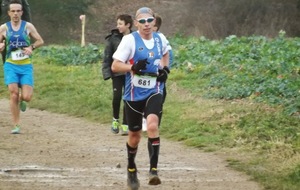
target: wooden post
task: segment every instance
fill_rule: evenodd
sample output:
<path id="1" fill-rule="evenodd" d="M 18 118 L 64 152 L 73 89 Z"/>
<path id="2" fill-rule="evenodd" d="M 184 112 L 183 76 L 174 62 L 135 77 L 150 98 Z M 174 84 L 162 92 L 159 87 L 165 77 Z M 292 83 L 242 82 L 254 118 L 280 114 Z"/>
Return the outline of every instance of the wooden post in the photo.
<path id="1" fill-rule="evenodd" d="M 81 21 L 82 25 L 82 29 L 81 42 L 81 47 L 84 47 L 85 45 L 85 24 L 86 16 L 84 15 L 80 15 L 80 17 L 79 17 Z"/>

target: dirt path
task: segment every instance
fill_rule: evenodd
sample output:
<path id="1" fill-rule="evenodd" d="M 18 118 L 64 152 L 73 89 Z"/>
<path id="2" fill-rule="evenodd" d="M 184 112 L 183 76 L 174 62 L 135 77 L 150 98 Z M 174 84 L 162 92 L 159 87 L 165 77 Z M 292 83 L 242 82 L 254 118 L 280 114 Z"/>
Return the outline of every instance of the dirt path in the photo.
<path id="1" fill-rule="evenodd" d="M 87 120 L 47 112 L 34 109 L 29 109 L 21 115 L 22 123 L 22 130 L 20 135 L 11 135 L 10 114 L 7 100 L 0 100 L 0 190 L 7 190 L 73 190 L 115 190 L 126 189 L 126 153 L 125 144 L 127 137 L 111 134 L 108 125 L 103 125 L 86 121 Z M 202 153 L 201 151 L 162 139 L 159 166 L 162 184 L 156 187 L 147 185 L 148 157 L 146 146 L 146 138 L 143 137 L 136 160 L 139 171 L 139 178 L 141 182 L 141 189 L 186 190 L 194 190 L 198 189 L 205 190 L 257 190 L 262 189 L 259 185 L 249 180 L 249 177 L 226 167 L 226 162 L 213 153 Z"/>

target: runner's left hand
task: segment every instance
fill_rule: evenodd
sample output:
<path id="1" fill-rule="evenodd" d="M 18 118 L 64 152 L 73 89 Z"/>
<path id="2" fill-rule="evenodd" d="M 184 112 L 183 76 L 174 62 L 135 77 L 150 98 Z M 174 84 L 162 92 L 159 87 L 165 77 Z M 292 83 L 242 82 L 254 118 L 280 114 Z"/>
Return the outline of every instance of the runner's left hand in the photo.
<path id="1" fill-rule="evenodd" d="M 158 73 L 159 71 L 159 73 L 157 77 L 157 81 L 162 82 L 166 82 L 166 81 L 168 77 L 168 75 L 170 72 L 169 68 L 166 66 L 162 69 L 159 69 Z"/>

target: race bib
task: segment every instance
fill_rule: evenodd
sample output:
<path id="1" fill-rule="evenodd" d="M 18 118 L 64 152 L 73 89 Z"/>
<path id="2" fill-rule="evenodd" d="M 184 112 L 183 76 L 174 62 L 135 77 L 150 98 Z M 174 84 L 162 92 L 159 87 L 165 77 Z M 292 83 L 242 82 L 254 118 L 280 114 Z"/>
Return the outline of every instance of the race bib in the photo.
<path id="1" fill-rule="evenodd" d="M 16 61 L 21 60 L 23 60 L 29 58 L 29 56 L 23 53 L 23 50 L 19 49 L 18 50 L 12 51 L 11 54 L 12 60 Z"/>
<path id="2" fill-rule="evenodd" d="M 133 84 L 135 87 L 146 88 L 151 89 L 149 88 L 154 88 L 156 84 L 156 77 L 144 75 L 134 75 L 132 80 Z"/>

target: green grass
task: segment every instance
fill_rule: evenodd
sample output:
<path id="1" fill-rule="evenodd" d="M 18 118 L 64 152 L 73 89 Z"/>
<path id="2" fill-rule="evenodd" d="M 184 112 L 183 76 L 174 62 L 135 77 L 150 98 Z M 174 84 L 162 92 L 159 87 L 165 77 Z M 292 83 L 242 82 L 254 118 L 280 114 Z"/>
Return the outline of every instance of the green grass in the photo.
<path id="1" fill-rule="evenodd" d="M 203 47 L 198 47 L 197 44 L 192 44 L 193 48 L 186 52 L 183 47 L 190 42 L 185 39 L 174 39 L 177 62 L 171 72 L 167 87 L 168 91 L 161 128 L 162 136 L 171 140 L 180 141 L 189 146 L 197 147 L 202 151 L 212 151 L 224 155 L 231 167 L 249 174 L 254 180 L 262 184 L 266 189 L 279 190 L 287 189 L 291 190 L 299 188 L 300 138 L 300 129 L 298 112 L 295 100 L 298 96 L 293 89 L 299 84 L 294 84 L 290 81 L 298 81 L 297 69 L 298 65 L 288 68 L 292 75 L 284 75 L 289 79 L 284 82 L 293 88 L 289 92 L 294 96 L 285 96 L 276 103 L 270 103 L 269 99 L 273 98 L 268 93 L 258 101 L 253 96 L 253 90 L 249 94 L 247 87 L 248 78 L 238 77 L 233 80 L 227 76 L 233 76 L 232 62 L 225 62 L 232 53 L 228 52 L 224 59 L 216 54 L 226 42 L 233 52 L 237 52 L 241 45 L 246 46 L 243 41 L 233 38 L 233 44 L 227 41 L 223 42 L 214 42 L 206 40 L 202 43 Z M 62 48 L 66 54 L 71 63 L 63 62 L 61 57 L 51 56 L 51 52 L 58 52 L 52 47 L 47 47 L 36 52 L 35 60 L 35 83 L 34 96 L 30 106 L 40 109 L 85 118 L 96 122 L 111 123 L 111 102 L 112 98 L 111 81 L 103 81 L 101 71 L 101 60 L 88 64 L 82 63 L 79 58 L 66 48 Z M 199 48 L 205 49 L 205 53 L 214 53 L 214 55 L 205 55 L 199 63 L 195 57 L 187 55 L 195 50 L 198 54 Z M 251 70 L 263 70 L 261 65 L 247 63 L 248 70 L 242 71 L 245 75 Z M 230 95 L 234 98 L 223 98 L 207 95 L 211 93 L 222 94 L 226 96 Z M 276 81 L 272 74 L 265 74 L 266 81 Z M 287 105 L 295 108 L 293 114 L 287 114 Z M 262 83 L 266 88 L 272 91 L 273 83 Z M 7 97 L 6 89 L 0 88 L 1 97 Z M 220 85 L 220 88 L 211 88 L 212 80 L 215 85 Z M 241 91 L 235 92 L 238 86 L 243 87 Z M 223 83 L 227 85 L 225 89 L 221 89 Z M 201 63 L 208 59 L 211 63 Z M 95 52 L 91 45 L 90 51 Z M 82 52 L 88 53 L 86 49 Z M 258 61 L 257 64 L 264 64 Z M 73 50 L 78 48 L 68 48 Z M 230 84 L 234 84 L 234 89 Z M 245 93 L 245 97 L 240 96 Z"/>
<path id="2" fill-rule="evenodd" d="M 63 66 L 40 64 L 35 64 L 35 88 L 34 97 L 30 105 L 37 108 L 65 114 L 88 118 L 92 120 L 106 122 L 111 119 L 111 102 L 112 98 L 111 85 L 111 81 L 104 81 L 100 72 L 100 65 L 98 64 L 79 66 Z"/>

